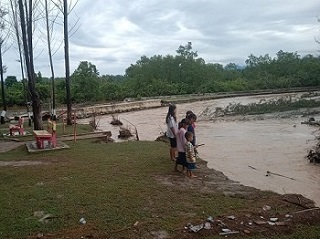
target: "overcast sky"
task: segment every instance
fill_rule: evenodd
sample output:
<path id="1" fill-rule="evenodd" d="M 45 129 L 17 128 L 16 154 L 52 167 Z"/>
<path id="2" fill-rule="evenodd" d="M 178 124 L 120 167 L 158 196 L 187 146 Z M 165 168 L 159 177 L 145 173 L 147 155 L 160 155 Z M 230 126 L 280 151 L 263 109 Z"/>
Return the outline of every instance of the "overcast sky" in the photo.
<path id="1" fill-rule="evenodd" d="M 95 64 L 101 74 L 124 74 L 126 68 L 137 61 L 142 55 L 148 56 L 174 54 L 179 45 L 184 45 L 189 41 L 193 42 L 193 47 L 206 62 L 211 62 L 225 64 L 232 62 L 243 66 L 249 54 L 260 55 L 269 54 L 273 56 L 280 50 L 291 52 L 297 52 L 301 55 L 309 54 L 318 55 L 320 47 L 315 41 L 318 36 L 320 40 L 319 24 L 316 19 L 320 14 L 320 0 L 171 0 L 80 0 L 71 16 L 71 21 L 76 20 L 75 13 L 80 17 L 80 27 L 70 40 L 71 73 L 77 67 L 80 61 L 86 60 Z M 50 75 L 45 43 L 38 41 L 35 51 L 36 59 L 35 63 L 36 71 L 41 71 L 45 77 Z M 16 47 L 12 47 L 4 56 L 4 64 L 8 67 L 7 75 L 16 75 L 20 77 L 20 72 Z M 54 56 L 55 71 L 57 76 L 64 76 L 64 63 L 63 46 Z M 56 42 L 62 41 L 62 28 L 55 33 Z"/>

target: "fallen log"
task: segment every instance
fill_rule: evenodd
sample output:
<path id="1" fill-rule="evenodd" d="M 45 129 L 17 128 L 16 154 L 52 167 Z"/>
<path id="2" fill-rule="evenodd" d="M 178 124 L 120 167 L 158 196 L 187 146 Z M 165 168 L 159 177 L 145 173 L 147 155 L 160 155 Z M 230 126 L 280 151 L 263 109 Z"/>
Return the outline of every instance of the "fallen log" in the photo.
<path id="1" fill-rule="evenodd" d="M 311 211 L 318 210 L 320 209 L 319 207 L 314 207 L 316 208 L 311 208 L 299 211 L 293 212 L 292 213 L 292 214 L 296 214 L 303 213 Z"/>
<path id="2" fill-rule="evenodd" d="M 287 178 L 291 180 L 296 180 L 296 179 L 283 175 L 275 173 L 268 171 L 267 172 L 266 176 L 267 176 L 271 175 L 269 174 L 278 176 L 282 177 Z"/>
<path id="3" fill-rule="evenodd" d="M 305 122 L 301 122 L 301 124 L 305 124 L 313 126 L 320 126 L 320 122 L 318 121 L 303 121 Z"/>
<path id="4" fill-rule="evenodd" d="M 310 209 L 310 207 L 301 203 L 292 201 L 292 200 L 285 198 L 282 200 L 284 201 L 295 205 L 306 209 Z"/>

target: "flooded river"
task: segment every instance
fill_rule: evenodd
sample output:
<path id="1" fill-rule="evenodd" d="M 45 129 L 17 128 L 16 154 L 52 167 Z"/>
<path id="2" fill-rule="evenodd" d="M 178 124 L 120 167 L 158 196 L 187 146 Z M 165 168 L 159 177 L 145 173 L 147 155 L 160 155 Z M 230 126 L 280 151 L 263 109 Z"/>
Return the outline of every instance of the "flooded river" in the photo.
<path id="1" fill-rule="evenodd" d="M 236 121 L 201 121 L 197 122 L 196 131 L 198 143 L 203 143 L 206 145 L 199 148 L 200 156 L 208 162 L 208 166 L 217 170 L 221 171 L 232 180 L 238 181 L 245 185 L 250 186 L 264 190 L 271 190 L 281 194 L 288 193 L 294 193 L 301 194 L 315 201 L 318 206 L 320 205 L 320 167 L 311 164 L 305 158 L 308 150 L 316 144 L 315 137 L 318 135 L 317 128 L 299 124 L 304 120 L 300 117 L 285 118 L 287 119 L 275 118 L 268 118 L 264 120 Z M 130 125 L 129 121 L 136 126 L 139 133 L 140 140 L 155 140 L 160 133 L 166 129 L 164 121 L 167 111 L 167 107 L 126 113 L 118 115 L 125 126 Z M 208 107 L 225 107 L 231 102 L 246 104 L 247 103 L 257 102 L 263 99 L 269 99 L 277 97 L 273 95 L 265 96 L 242 97 L 225 99 L 214 100 L 178 105 L 179 119 L 183 118 L 186 111 L 191 110 L 198 114 Z M 110 126 L 111 116 L 100 116 L 99 130 L 111 130 L 115 139 L 118 134 L 118 127 Z M 266 176 L 267 171 L 283 175 L 284 177 L 273 175 Z"/>

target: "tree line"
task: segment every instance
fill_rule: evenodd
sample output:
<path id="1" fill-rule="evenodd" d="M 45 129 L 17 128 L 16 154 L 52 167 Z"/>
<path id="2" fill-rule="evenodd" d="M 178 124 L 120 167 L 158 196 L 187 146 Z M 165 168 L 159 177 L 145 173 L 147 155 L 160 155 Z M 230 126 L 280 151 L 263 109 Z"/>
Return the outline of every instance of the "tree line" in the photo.
<path id="1" fill-rule="evenodd" d="M 186 46 L 180 46 L 177 50 L 177 55 L 157 55 L 150 57 L 142 56 L 135 64 L 131 64 L 126 70 L 124 75 L 101 75 L 94 64 L 83 60 L 71 76 L 70 84 L 71 98 L 72 103 L 91 103 L 111 101 L 121 101 L 127 98 L 151 97 L 182 94 L 244 91 L 283 88 L 320 86 L 320 56 L 307 55 L 302 57 L 295 52 L 285 52 L 281 50 L 272 58 L 268 54 L 261 56 L 250 55 L 245 62 L 245 66 L 239 66 L 234 63 L 230 63 L 224 66 L 217 63 L 206 63 L 203 58 L 198 57 L 198 53 L 192 50 L 192 45 L 190 41 Z M 23 94 L 23 81 L 19 81 L 13 76 L 7 76 L 4 86 L 6 91 L 8 105 L 25 105 Z M 43 77 L 40 72 L 35 75 L 35 83 L 41 102 L 50 104 L 52 97 L 52 86 L 50 78 Z M 57 102 L 62 105 L 67 102 L 65 89 L 66 85 L 65 78 L 55 78 L 55 91 Z"/>

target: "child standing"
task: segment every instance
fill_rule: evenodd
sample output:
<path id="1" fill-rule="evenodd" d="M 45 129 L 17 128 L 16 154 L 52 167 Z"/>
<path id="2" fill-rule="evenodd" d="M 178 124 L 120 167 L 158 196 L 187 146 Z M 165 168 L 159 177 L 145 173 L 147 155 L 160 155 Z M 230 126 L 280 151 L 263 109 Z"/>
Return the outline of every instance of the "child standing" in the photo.
<path id="1" fill-rule="evenodd" d="M 194 175 L 193 172 L 196 168 L 196 162 L 195 147 L 197 146 L 193 146 L 192 142 L 193 140 L 193 134 L 190 132 L 186 132 L 185 135 L 185 137 L 187 141 L 185 145 L 186 158 L 187 162 L 187 175 L 192 178 L 198 177 Z"/>
<path id="2" fill-rule="evenodd" d="M 195 123 L 197 119 L 197 116 L 193 113 L 189 113 L 188 115 L 187 113 L 187 118 L 189 121 L 189 125 L 187 129 L 187 131 L 192 133 L 193 135 L 192 145 L 195 146 L 196 144 L 195 128 Z"/>
<path id="3" fill-rule="evenodd" d="M 178 165 L 182 165 L 183 166 L 183 170 L 181 171 L 184 171 L 187 166 L 186 156 L 185 149 L 185 145 L 187 141 L 186 142 L 185 134 L 187 131 L 188 124 L 188 120 L 186 119 L 182 119 L 182 120 L 179 124 L 179 128 L 176 139 L 177 139 L 177 145 L 178 155 L 174 169 L 175 172 L 179 172 L 178 167 Z"/>
<path id="4" fill-rule="evenodd" d="M 177 112 L 176 112 L 177 110 L 175 105 L 170 105 L 168 111 L 166 118 L 167 129 L 166 134 L 170 141 L 170 159 L 173 161 L 175 161 L 177 144 L 176 137 L 178 129 L 177 118 L 176 116 Z"/>

